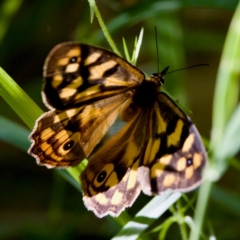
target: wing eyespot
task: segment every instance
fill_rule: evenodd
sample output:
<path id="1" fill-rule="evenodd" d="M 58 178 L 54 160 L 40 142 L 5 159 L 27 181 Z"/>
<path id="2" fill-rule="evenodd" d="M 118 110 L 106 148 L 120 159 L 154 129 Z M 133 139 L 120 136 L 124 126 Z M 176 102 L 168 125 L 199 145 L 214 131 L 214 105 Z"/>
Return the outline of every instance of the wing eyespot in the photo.
<path id="1" fill-rule="evenodd" d="M 76 57 L 72 57 L 69 59 L 69 63 L 76 63 L 78 58 Z"/>
<path id="2" fill-rule="evenodd" d="M 100 172 L 97 177 L 97 182 L 100 183 L 104 181 L 107 175 L 107 172 L 104 170 Z"/>
<path id="3" fill-rule="evenodd" d="M 66 151 L 70 150 L 74 145 L 74 141 L 72 140 L 68 141 L 68 142 L 64 144 L 63 149 Z"/>
<path id="4" fill-rule="evenodd" d="M 187 166 L 189 166 L 193 165 L 193 159 L 191 158 L 187 158 L 186 160 Z"/>

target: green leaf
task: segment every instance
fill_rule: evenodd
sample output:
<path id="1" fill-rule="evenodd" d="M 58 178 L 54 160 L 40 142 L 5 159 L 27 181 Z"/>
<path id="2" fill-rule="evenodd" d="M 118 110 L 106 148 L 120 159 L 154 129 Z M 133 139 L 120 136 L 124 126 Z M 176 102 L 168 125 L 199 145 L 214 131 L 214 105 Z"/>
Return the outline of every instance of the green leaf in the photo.
<path id="1" fill-rule="evenodd" d="M 213 119 L 211 137 L 211 141 L 210 145 L 214 153 L 216 153 L 219 144 L 224 136 L 224 129 L 232 113 L 236 106 L 238 101 L 239 91 L 239 81 L 240 69 L 239 65 L 240 53 L 240 33 L 239 29 L 240 21 L 240 3 L 235 12 L 231 22 L 224 46 L 219 69 L 217 76 L 217 79 L 214 97 L 213 106 Z"/>
<path id="2" fill-rule="evenodd" d="M 161 226 L 162 226 L 161 231 L 159 235 L 159 240 L 163 240 L 166 239 L 166 235 L 168 230 L 175 221 L 176 223 L 176 217 L 174 216 L 172 216 L 170 217 L 163 222 Z"/>
<path id="3" fill-rule="evenodd" d="M 113 40 L 104 22 L 98 9 L 96 5 L 94 7 L 94 11 L 97 18 L 102 31 L 109 44 L 112 49 L 117 55 L 121 56 L 121 54 L 117 48 L 116 45 Z"/>
<path id="4" fill-rule="evenodd" d="M 131 61 L 133 65 L 136 65 L 140 50 L 142 42 L 144 30 L 142 27 L 139 35 L 139 37 L 140 38 L 136 39 L 134 46 L 133 54 L 132 55 L 132 59 Z"/>
<path id="5" fill-rule="evenodd" d="M 240 148 L 240 105 L 238 105 L 238 106 L 232 115 L 225 129 L 222 140 L 216 149 L 215 157 L 220 160 L 221 158 L 223 162 L 225 159 L 230 158 L 237 154 L 239 152 Z"/>
<path id="6" fill-rule="evenodd" d="M 237 192 L 232 192 L 232 191 L 228 189 L 224 189 L 219 186 L 217 186 L 215 185 L 212 190 L 211 196 L 213 201 L 219 204 L 225 209 L 226 209 L 239 219 L 240 215 L 240 208 L 239 193 Z"/>
<path id="7" fill-rule="evenodd" d="M 0 70 L 0 94 L 3 98 L 18 115 L 29 128 L 32 129 L 34 125 L 36 120 L 42 113 L 42 111 L 32 100 L 17 84 L 1 67 Z M 9 143 L 14 145 L 26 151 L 26 145 L 27 145 L 26 141 L 29 141 L 28 147 L 30 145 L 30 141 L 28 139 L 28 134 L 26 130 L 22 130 L 20 126 L 6 119 L 2 118 L 1 117 L 2 127 L 0 130 L 2 140 Z M 66 169 L 79 185 L 79 176 L 81 172 L 85 167 L 86 164 L 83 161 L 80 165 L 75 168 L 70 168 Z M 17 130 L 21 135 L 17 136 L 18 134 L 13 135 L 12 131 Z M 5 127 L 8 131 L 3 131 Z M 19 141 L 17 144 L 15 141 Z M 11 137 L 13 140 L 10 140 Z"/>
<path id="8" fill-rule="evenodd" d="M 95 0 L 88 0 L 90 7 L 90 21 L 92 24 L 94 17 L 94 12 L 95 4 L 96 6 Z"/>
<path id="9" fill-rule="evenodd" d="M 34 125 L 36 119 L 43 113 L 42 111 L 32 100 L 20 87 L 1 67 L 0 70 L 0 94 L 3 98 L 18 115 L 29 128 L 32 129 Z"/>
<path id="10" fill-rule="evenodd" d="M 30 131 L 25 128 L 14 122 L 9 119 L 0 116 L 0 140 L 1 140 L 26 152 L 30 145 L 28 138 Z"/>
<path id="11" fill-rule="evenodd" d="M 11 20 L 14 16 L 16 12 L 17 12 L 23 1 L 21 0 L 6 0 L 1 3 L 0 14 L 0 42 L 1 42 L 5 35 L 11 22 Z"/>
<path id="12" fill-rule="evenodd" d="M 125 55 L 126 60 L 129 62 L 131 62 L 130 56 L 129 53 L 126 42 L 124 36 L 123 38 L 123 47 Z"/>

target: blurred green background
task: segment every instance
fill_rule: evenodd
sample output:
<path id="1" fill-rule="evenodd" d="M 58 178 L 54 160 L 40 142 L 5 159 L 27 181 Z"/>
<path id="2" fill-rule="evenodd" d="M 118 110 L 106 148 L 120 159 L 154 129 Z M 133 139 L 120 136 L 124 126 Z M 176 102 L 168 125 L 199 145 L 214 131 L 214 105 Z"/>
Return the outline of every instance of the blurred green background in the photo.
<path id="1" fill-rule="evenodd" d="M 186 108 L 185 112 L 189 115 L 204 138 L 209 139 L 211 130 L 212 103 L 216 76 L 224 42 L 232 16 L 237 5 L 238 0 L 224 1 L 196 1 L 192 0 L 180 1 L 129 0 L 117 1 L 102 0 L 97 2 L 101 14 L 118 48 L 123 54 L 122 41 L 123 36 L 131 53 L 135 39 L 143 26 L 144 30 L 143 42 L 137 64 L 137 66 L 148 75 L 157 71 L 156 49 L 154 29 L 157 25 L 160 62 L 161 69 L 167 66 L 172 70 L 200 63 L 209 63 L 211 67 L 200 67 L 170 74 L 166 78 L 164 87 L 171 96 Z M 121 226 L 111 218 L 97 219 L 92 212 L 87 211 L 83 205 L 81 193 L 63 179 L 56 171 L 37 166 L 35 160 L 25 152 L 9 143 L 4 137 L 4 131 L 8 130 L 2 125 L 0 129 L 0 182 L 1 189 L 0 200 L 0 239 L 109 239 L 120 230 Z M 40 92 L 42 83 L 42 69 L 45 58 L 53 46 L 61 42 L 74 40 L 111 49 L 103 35 L 96 18 L 90 24 L 90 13 L 88 1 L 84 0 L 5 0 L 0 3 L 0 65 L 43 110 L 47 110 L 42 101 Z M 218 239 L 240 239 L 240 197 L 239 170 L 231 165 L 223 176 L 215 185 L 211 194 L 203 232 L 208 235 L 213 231 Z M 23 122 L 1 97 L 0 100 L 0 115 L 24 126 Z M 131 214 L 135 214 L 151 198 L 141 195 L 132 208 L 127 210 Z M 170 229 L 167 239 L 179 239 L 179 230 L 173 225 Z M 165 213 L 163 219 L 168 217 L 170 213 Z M 30 133 L 26 126 L 26 134 Z"/>

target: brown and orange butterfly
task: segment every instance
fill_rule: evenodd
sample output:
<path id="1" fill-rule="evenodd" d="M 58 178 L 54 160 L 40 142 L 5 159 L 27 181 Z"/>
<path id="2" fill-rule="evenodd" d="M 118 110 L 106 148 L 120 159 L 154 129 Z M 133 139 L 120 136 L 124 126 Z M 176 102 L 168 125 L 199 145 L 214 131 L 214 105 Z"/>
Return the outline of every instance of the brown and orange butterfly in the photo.
<path id="1" fill-rule="evenodd" d="M 104 49 L 74 42 L 68 42 L 57 45 L 49 54 L 45 62 L 44 71 L 45 84 L 42 93 L 44 102 L 50 110 L 39 118 L 30 137 L 32 143 L 29 153 L 36 158 L 39 165 L 44 165 L 49 168 L 62 168 L 76 165 L 89 155 L 102 138 L 119 115 L 126 124 L 120 131 L 113 136 L 90 158 L 87 166 L 80 176 L 81 180 L 85 204 L 88 209 L 93 210 L 98 217 L 102 217 L 108 214 L 115 216 L 119 215 L 126 207 L 131 206 L 141 191 L 148 195 L 159 194 L 168 189 L 185 192 L 194 189 L 201 183 L 203 169 L 207 161 L 206 152 L 197 130 L 189 118 L 166 94 L 160 91 L 164 81 L 164 76 L 169 68 L 164 69 L 160 74 L 153 74 L 149 79 L 138 69 L 117 55 Z"/>

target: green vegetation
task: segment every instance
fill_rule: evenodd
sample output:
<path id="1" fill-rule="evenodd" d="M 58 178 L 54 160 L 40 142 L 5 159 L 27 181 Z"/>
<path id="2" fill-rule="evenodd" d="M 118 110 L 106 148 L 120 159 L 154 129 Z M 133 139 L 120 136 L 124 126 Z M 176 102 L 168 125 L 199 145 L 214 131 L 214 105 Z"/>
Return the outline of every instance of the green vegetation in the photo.
<path id="1" fill-rule="evenodd" d="M 97 8 L 94 1 L 75 0 L 38 0 L 34 1 L 6 0 L 0 4 L 0 95 L 0 164 L 2 194 L 0 198 L 0 239 L 75 239 L 79 238 L 106 239 L 181 239 L 188 240 L 207 239 L 214 236 L 218 239 L 240 239 L 239 223 L 240 213 L 240 166 L 239 157 L 240 141 L 239 68 L 240 50 L 240 6 L 237 1 L 188 1 L 146 1 L 142 0 L 124 1 L 97 1 Z M 161 69 L 167 66 L 172 70 L 200 63 L 209 63 L 212 67 L 201 67 L 166 75 L 165 90 L 185 108 L 185 112 L 190 116 L 202 136 L 209 155 L 209 164 L 205 174 L 205 180 L 199 190 L 185 194 L 167 192 L 163 195 L 152 198 L 142 195 L 137 200 L 133 206 L 116 218 L 108 217 L 97 219 L 92 212 L 87 211 L 83 205 L 79 182 L 79 175 L 87 162 L 81 163 L 78 167 L 65 170 L 50 170 L 36 165 L 35 160 L 26 153 L 31 143 L 27 138 L 36 120 L 43 112 L 38 105 L 44 109 L 40 95 L 42 67 L 45 57 L 55 44 L 65 41 L 74 40 L 107 48 L 135 63 L 148 75 L 157 71 L 157 62 L 154 26 L 157 26 L 160 62 Z"/>

